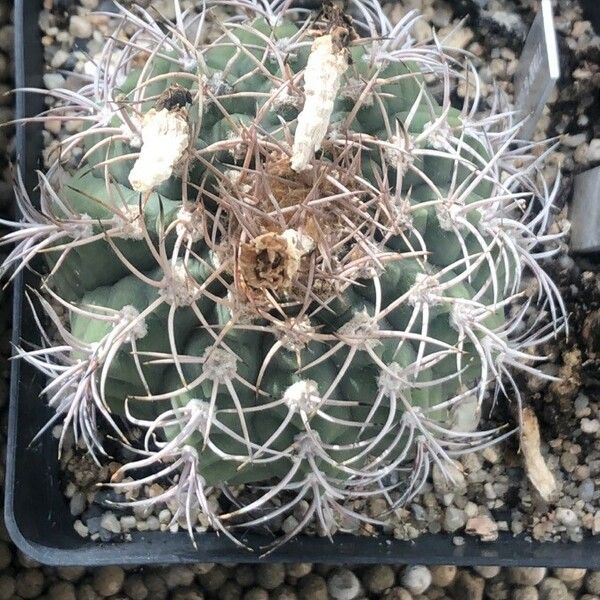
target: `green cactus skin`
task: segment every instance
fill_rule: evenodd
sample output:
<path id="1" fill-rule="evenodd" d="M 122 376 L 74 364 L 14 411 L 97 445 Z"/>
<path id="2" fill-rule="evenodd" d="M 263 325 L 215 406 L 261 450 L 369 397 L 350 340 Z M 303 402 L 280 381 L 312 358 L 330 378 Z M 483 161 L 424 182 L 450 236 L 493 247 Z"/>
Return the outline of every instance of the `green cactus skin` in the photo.
<path id="1" fill-rule="evenodd" d="M 214 43 L 196 43 L 192 26 L 162 39 L 146 24 L 151 53 L 141 65 L 135 49 L 125 47 L 118 84 L 94 97 L 99 116 L 77 141 L 85 156 L 77 170 L 56 163 L 42 180 L 42 208 L 38 213 L 19 195 L 30 227 L 7 238 L 20 243 L 6 263 L 26 265 L 33 255 L 22 245 L 32 238 L 50 266 L 46 282 L 69 311 L 68 336 L 74 351 L 47 354 L 48 363 L 65 362 L 73 373 L 63 388 L 51 386 L 51 403 L 67 415 L 66 396 L 84 380 L 92 390 L 78 398 L 82 408 L 66 418 L 97 456 L 102 438 L 92 414 L 97 409 L 114 425 L 129 421 L 147 428 L 146 447 L 151 456 L 123 466 L 114 483 L 143 465 L 169 463 L 185 470 L 172 492 L 207 513 L 206 490 L 267 482 L 271 485 L 248 506 L 224 515 L 209 514 L 212 525 L 221 531 L 229 523 L 257 524 L 253 511 L 268 506 L 274 496 L 310 500 L 309 514 L 328 532 L 341 514 L 369 520 L 344 507 L 344 499 L 379 493 L 394 476 L 398 482 L 387 491 L 396 506 L 418 491 L 433 462 L 444 466 L 455 455 L 491 444 L 499 432 L 453 432 L 453 415 L 465 399 L 477 397 L 479 405 L 491 384 L 499 391 L 510 366 L 534 371 L 525 347 L 539 342 L 540 334 L 521 335 L 505 309 L 519 297 L 523 270 L 531 271 L 542 291 L 541 305 L 560 317 L 561 299 L 530 251 L 544 236 L 544 217 L 531 217 L 526 204 L 540 194 L 546 215 L 554 192 L 540 192 L 535 159 L 520 172 L 509 165 L 524 155 L 507 149 L 518 141 L 518 128 L 503 113 L 478 122 L 475 97 L 460 110 L 449 105 L 455 58 L 433 45 L 413 45 L 407 35 L 413 16 L 392 30 L 375 0 L 361 4 L 382 32 L 338 50 L 352 58 L 335 98 L 327 134 L 307 171 L 296 173 L 288 167 L 299 114 L 305 105 L 303 77 L 316 34 L 300 19 L 266 2 L 243 0 L 235 6 L 256 13 L 254 20 L 221 22 L 223 33 Z M 142 141 L 142 117 L 177 90 L 189 91 L 191 102 L 173 109 L 187 123 L 190 143 L 170 177 L 145 194 L 132 189 L 130 178 Z M 296 256 L 283 240 L 285 230 L 311 243 Z M 325 36 L 340 14 L 331 9 L 318 25 Z M 137 22 L 140 12 L 124 12 L 124 21 Z M 431 78 L 443 88 L 442 95 L 432 93 Z M 90 365 L 83 377 L 77 365 Z"/>

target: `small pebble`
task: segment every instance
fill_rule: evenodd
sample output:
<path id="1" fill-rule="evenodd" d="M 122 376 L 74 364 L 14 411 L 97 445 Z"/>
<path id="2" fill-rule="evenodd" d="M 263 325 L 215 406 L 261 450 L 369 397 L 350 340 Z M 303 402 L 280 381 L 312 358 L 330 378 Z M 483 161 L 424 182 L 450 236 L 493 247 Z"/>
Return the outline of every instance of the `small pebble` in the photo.
<path id="1" fill-rule="evenodd" d="M 169 594 L 167 586 L 162 577 L 154 573 L 147 573 L 142 576 L 148 592 L 148 600 L 166 600 Z"/>
<path id="2" fill-rule="evenodd" d="M 374 565 L 368 567 L 363 573 L 361 579 L 367 593 L 380 594 L 386 590 L 394 586 L 395 582 L 395 574 L 392 568 L 388 565 Z"/>
<path id="3" fill-rule="evenodd" d="M 149 593 L 143 578 L 140 574 L 128 574 L 125 579 L 123 586 L 123 590 L 131 600 L 144 600 L 148 597 Z"/>
<path id="4" fill-rule="evenodd" d="M 473 569 L 485 579 L 490 579 L 497 576 L 501 571 L 500 567 L 496 566 L 477 566 Z"/>
<path id="5" fill-rule="evenodd" d="M 243 596 L 243 600 L 269 600 L 269 595 L 267 591 L 261 588 L 254 587 L 245 592 Z"/>
<path id="6" fill-rule="evenodd" d="M 177 565 L 169 567 L 163 575 L 167 588 L 172 589 L 179 587 L 183 587 L 190 586 L 194 580 L 195 574 L 190 568 Z"/>
<path id="7" fill-rule="evenodd" d="M 432 580 L 432 574 L 426 566 L 416 565 L 407 567 L 404 571 L 401 578 L 401 585 L 413 594 L 422 594 L 430 587 Z"/>
<path id="8" fill-rule="evenodd" d="M 539 590 L 539 596 L 540 600 L 572 600 L 572 596 L 563 582 L 556 578 L 552 577 L 548 577 L 540 583 Z"/>
<path id="9" fill-rule="evenodd" d="M 41 570 L 37 569 L 26 569 L 16 574 L 16 593 L 22 598 L 27 600 L 36 598 L 42 593 L 44 586 L 44 576 Z"/>
<path id="10" fill-rule="evenodd" d="M 445 531 L 452 533 L 465 526 L 466 521 L 466 516 L 464 511 L 457 508 L 453 506 L 448 506 L 445 511 L 443 524 Z"/>
<path id="11" fill-rule="evenodd" d="M 122 568 L 117 566 L 106 566 L 96 570 L 93 575 L 93 588 L 101 597 L 107 597 L 118 593 L 122 588 L 125 578 L 125 574 Z"/>
<path id="12" fill-rule="evenodd" d="M 262 563 L 264 564 L 259 564 L 256 573 L 257 584 L 267 590 L 272 590 L 283 584 L 285 580 L 285 568 L 283 564 L 277 563 Z"/>
<path id="13" fill-rule="evenodd" d="M 63 87 L 65 83 L 65 79 L 61 74 L 57 73 L 46 73 L 43 77 L 43 81 L 44 85 L 48 90 L 52 90 L 58 88 Z"/>
<path id="14" fill-rule="evenodd" d="M 432 585 L 442 588 L 450 586 L 453 582 L 457 573 L 457 568 L 453 565 L 440 565 L 438 566 L 433 566 L 429 568 L 432 578 Z"/>
<path id="15" fill-rule="evenodd" d="M 69 33 L 76 38 L 85 39 L 90 38 L 93 33 L 93 29 L 92 25 L 90 21 L 84 17 L 79 15 L 72 15 L 70 19 L 69 28 Z"/>
<path id="16" fill-rule="evenodd" d="M 122 529 L 121 524 L 116 516 L 111 512 L 107 512 L 102 516 L 100 527 L 112 533 L 117 534 L 121 533 Z"/>
<path id="17" fill-rule="evenodd" d="M 590 571 L 587 575 L 585 579 L 585 588 L 589 593 L 599 595 L 600 597 L 600 571 Z"/>
<path id="18" fill-rule="evenodd" d="M 519 585 L 538 585 L 545 577 L 547 569 L 543 567 L 513 567 L 508 569 L 508 579 L 511 583 Z"/>
<path id="19" fill-rule="evenodd" d="M 557 568 L 553 570 L 554 576 L 562 581 L 566 583 L 581 580 L 586 574 L 586 570 L 577 568 Z"/>
<path id="20" fill-rule="evenodd" d="M 0 574 L 0 600 L 10 600 L 14 595 L 16 587 L 16 583 L 14 578 L 7 573 L 3 573 L 5 574 Z"/>
<path id="21" fill-rule="evenodd" d="M 515 587 L 512 591 L 511 600 L 538 600 L 539 596 L 537 588 L 533 586 L 525 586 L 521 587 Z"/>
<path id="22" fill-rule="evenodd" d="M 100 600 L 100 596 L 98 595 L 90 584 L 85 583 L 78 586 L 76 594 L 77 600 Z"/>
<path id="23" fill-rule="evenodd" d="M 298 600 L 298 598 L 295 590 L 292 586 L 284 585 L 277 588 L 271 592 L 269 596 L 269 600 Z"/>
<path id="24" fill-rule="evenodd" d="M 202 586 L 209 592 L 213 592 L 218 591 L 228 578 L 228 572 L 222 565 L 215 565 L 211 570 L 204 574 L 199 575 L 198 578 Z"/>
<path id="25" fill-rule="evenodd" d="M 253 586 L 256 580 L 255 577 L 255 569 L 250 565 L 243 564 L 237 566 L 235 570 L 234 576 L 236 581 L 243 587 L 247 588 Z"/>
<path id="26" fill-rule="evenodd" d="M 204 600 L 205 598 L 204 594 L 199 590 L 192 587 L 178 587 L 171 592 L 170 600 Z"/>
<path id="27" fill-rule="evenodd" d="M 333 600 L 353 600 L 357 598 L 361 592 L 361 585 L 359 580 L 353 572 L 348 569 L 342 568 L 330 573 L 327 580 L 327 587 L 329 594 Z"/>
<path id="28" fill-rule="evenodd" d="M 297 563 L 285 565 L 286 572 L 288 576 L 295 578 L 299 578 L 304 576 L 311 572 L 313 568 L 312 563 Z"/>
<path id="29" fill-rule="evenodd" d="M 57 573 L 61 579 L 71 582 L 76 582 L 82 578 L 85 573 L 85 567 L 57 567 Z"/>
<path id="30" fill-rule="evenodd" d="M 328 600 L 328 595 L 326 581 L 322 576 L 312 573 L 311 573 L 299 579 L 297 592 L 299 600 Z"/>
<path id="31" fill-rule="evenodd" d="M 481 577 L 474 575 L 465 570 L 461 570 L 458 574 L 453 587 L 455 596 L 454 597 L 463 600 L 482 600 L 485 586 L 485 580 Z"/>
<path id="32" fill-rule="evenodd" d="M 12 560 L 12 554 L 10 548 L 8 544 L 4 542 L 0 542 L 0 571 L 4 570 L 11 564 Z"/>
<path id="33" fill-rule="evenodd" d="M 405 589 L 401 587 L 394 587 L 384 593 L 382 597 L 386 600 L 413 600 L 412 594 Z"/>
<path id="34" fill-rule="evenodd" d="M 48 600 L 77 600 L 76 597 L 75 588 L 72 583 L 65 581 L 62 581 L 55 583 L 49 588 L 48 593 Z"/>

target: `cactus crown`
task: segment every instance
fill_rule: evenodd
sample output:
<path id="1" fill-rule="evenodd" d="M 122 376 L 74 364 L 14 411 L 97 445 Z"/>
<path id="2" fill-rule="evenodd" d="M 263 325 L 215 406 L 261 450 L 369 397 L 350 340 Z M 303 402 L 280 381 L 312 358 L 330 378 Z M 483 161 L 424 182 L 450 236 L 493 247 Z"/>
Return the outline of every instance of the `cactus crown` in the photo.
<path id="1" fill-rule="evenodd" d="M 201 12 L 183 12 L 177 1 L 175 22 L 156 21 L 148 11 L 123 9 L 117 34 L 108 41 L 95 77 L 78 92 L 52 91 L 61 102 L 48 113 L 82 120 L 82 130 L 62 141 L 60 154 L 39 178 L 41 205 L 35 209 L 20 184 L 18 198 L 25 219 L 5 241 L 18 243 L 4 266 L 23 269 L 41 254 L 49 264 L 39 305 L 55 324 L 60 341 L 45 338 L 45 348 L 20 353 L 50 376 L 45 392 L 58 414 L 98 461 L 104 453 L 99 419 L 126 445 L 131 424 L 146 430 L 139 460 L 124 465 L 111 483 L 117 489 L 136 485 L 135 474 L 152 465 L 157 474 L 138 478 L 138 486 L 159 477 L 172 482 L 165 495 L 151 500 L 172 502 L 192 533 L 199 512 L 232 539 L 231 526 L 265 524 L 307 499 L 309 509 L 288 540 L 314 518 L 326 534 L 349 518 L 373 522 L 350 508 L 353 498 L 384 494 L 393 509 L 417 493 L 434 463 L 443 467 L 456 456 L 495 442 L 503 431 L 457 431 L 460 410 L 478 410 L 490 385 L 495 396 L 514 386 L 511 368 L 535 372 L 536 355 L 527 350 L 555 333 L 564 310 L 558 292 L 537 261 L 539 244 L 554 239 L 545 232 L 557 186 L 549 191 L 539 176 L 540 152 L 518 140 L 519 127 L 498 94 L 488 115 L 482 118 L 477 91 L 458 108 L 451 106 L 452 89 L 460 77 L 478 78 L 465 56 L 447 49 L 438 39 L 417 45 L 409 34 L 417 15 L 411 12 L 393 27 L 376 0 L 354 0 L 355 22 L 329 2 L 318 16 L 279 0 L 204 1 Z M 521 327 L 530 299 L 509 317 L 508 307 L 521 300 L 524 272 L 538 283 L 538 311 L 551 313 L 555 329 Z M 222 514 L 209 497 L 218 488 L 230 499 L 240 483 L 252 486 L 252 500 Z M 219 37 L 207 41 L 208 24 L 217 5 L 229 6 L 234 16 L 214 21 Z M 119 35 L 132 25 L 137 31 L 129 37 Z"/>

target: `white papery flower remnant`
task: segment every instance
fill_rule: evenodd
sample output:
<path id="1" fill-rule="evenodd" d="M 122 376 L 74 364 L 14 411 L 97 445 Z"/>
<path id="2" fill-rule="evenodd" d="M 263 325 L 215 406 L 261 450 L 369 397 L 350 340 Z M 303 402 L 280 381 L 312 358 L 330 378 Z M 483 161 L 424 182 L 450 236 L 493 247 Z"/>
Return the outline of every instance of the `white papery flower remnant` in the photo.
<path id="1" fill-rule="evenodd" d="M 313 154 L 320 149 L 328 128 L 333 111 L 335 101 L 341 86 L 343 76 L 349 65 L 348 55 L 345 48 L 337 46 L 331 33 L 316 39 L 313 44 L 304 75 L 305 104 L 298 118 L 298 123 L 294 139 L 291 167 L 294 171 L 299 172 L 306 169 Z"/>
<path id="2" fill-rule="evenodd" d="M 171 176 L 175 167 L 182 157 L 189 144 L 189 125 L 184 115 L 179 111 L 170 111 L 164 108 L 160 110 L 151 109 L 144 116 L 141 127 L 142 145 L 139 156 L 134 165 L 129 175 L 129 180 L 134 190 L 143 193 L 149 193 Z"/>

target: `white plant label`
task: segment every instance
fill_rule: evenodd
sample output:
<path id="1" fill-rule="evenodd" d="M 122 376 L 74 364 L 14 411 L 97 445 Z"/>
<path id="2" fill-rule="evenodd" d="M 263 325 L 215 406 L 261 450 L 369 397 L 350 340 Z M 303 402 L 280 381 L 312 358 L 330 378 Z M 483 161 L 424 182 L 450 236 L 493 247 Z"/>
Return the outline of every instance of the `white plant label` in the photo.
<path id="1" fill-rule="evenodd" d="M 588 253 L 600 251 L 600 166 L 579 174 L 574 181 L 574 193 L 570 209 L 571 231 L 570 245 L 573 252 Z"/>
<path id="2" fill-rule="evenodd" d="M 519 112 L 519 118 L 525 118 L 520 134 L 523 139 L 531 139 L 535 131 L 535 127 L 552 92 L 560 75 L 560 71 L 557 42 L 553 19 L 551 0 L 541 0 L 541 6 L 527 37 L 514 78 L 515 100 L 515 107 Z"/>

